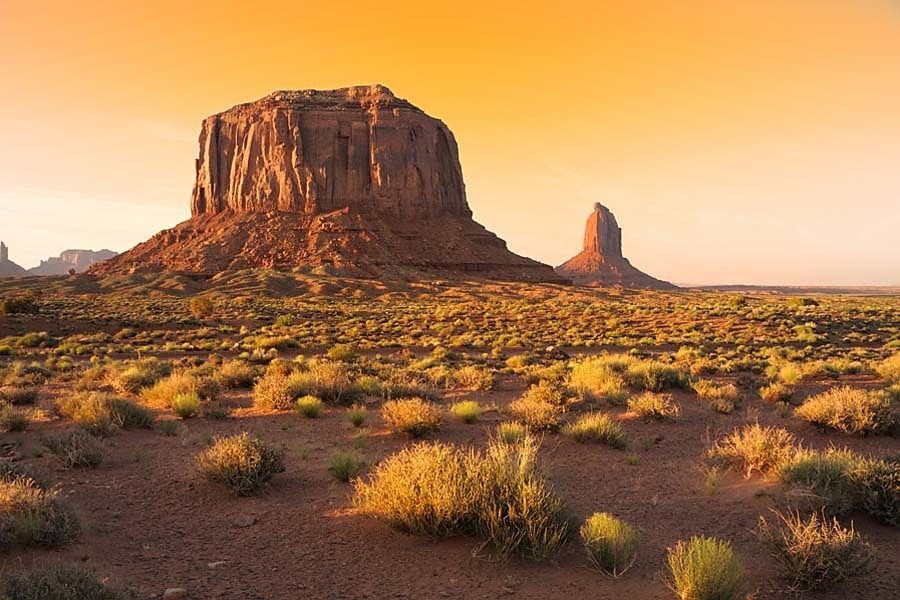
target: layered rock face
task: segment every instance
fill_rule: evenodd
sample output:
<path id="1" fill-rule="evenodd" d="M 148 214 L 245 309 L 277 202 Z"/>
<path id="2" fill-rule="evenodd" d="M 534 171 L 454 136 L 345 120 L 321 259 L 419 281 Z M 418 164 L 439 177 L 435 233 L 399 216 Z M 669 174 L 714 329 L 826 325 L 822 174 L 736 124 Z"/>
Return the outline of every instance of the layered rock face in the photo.
<path id="1" fill-rule="evenodd" d="M 509 253 L 504 242 L 474 221 L 467 201 L 455 137 L 448 127 L 380 85 L 323 91 L 281 91 L 205 119 L 202 123 L 190 219 L 90 271 L 99 274 L 170 269 L 211 273 L 224 270 L 262 267 L 284 269 L 305 266 L 337 266 L 366 275 L 413 275 L 430 271 L 471 273 L 490 277 L 544 281 L 561 281 L 549 266 Z"/>
<path id="2" fill-rule="evenodd" d="M 621 230 L 612 212 L 600 203 L 596 203 L 586 225 L 582 252 L 556 268 L 557 273 L 572 280 L 576 285 L 593 286 L 611 286 L 642 289 L 678 289 L 673 284 L 652 277 L 637 269 L 623 256 Z"/>
<path id="3" fill-rule="evenodd" d="M 59 257 L 51 257 L 46 260 L 42 260 L 39 266 L 29 269 L 28 273 L 32 275 L 61 275 L 68 274 L 71 269 L 78 273 L 85 271 L 93 265 L 116 256 L 116 252 L 106 249 L 98 251 L 75 249 L 62 251 Z"/>
<path id="4" fill-rule="evenodd" d="M 8 255 L 8 247 L 0 240 L 0 277 L 15 277 L 24 276 L 28 274 L 26 270 L 17 264 L 9 260 Z"/>

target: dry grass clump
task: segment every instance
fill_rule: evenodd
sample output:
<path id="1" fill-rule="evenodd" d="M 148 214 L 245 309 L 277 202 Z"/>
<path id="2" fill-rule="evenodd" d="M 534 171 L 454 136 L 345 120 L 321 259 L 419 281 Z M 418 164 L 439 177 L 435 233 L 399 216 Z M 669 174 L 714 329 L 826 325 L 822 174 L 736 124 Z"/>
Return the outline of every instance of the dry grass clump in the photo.
<path id="1" fill-rule="evenodd" d="M 184 419 L 190 418 L 196 416 L 200 411 L 201 401 L 199 396 L 195 390 L 178 394 L 170 400 L 170 405 L 172 410 L 179 418 Z"/>
<path id="2" fill-rule="evenodd" d="M 841 432 L 862 435 L 894 432 L 900 425 L 900 406 L 884 391 L 869 391 L 845 386 L 830 389 L 807 400 L 795 410 L 794 414 L 823 428 L 834 429 Z"/>
<path id="3" fill-rule="evenodd" d="M 840 450 L 831 448 L 823 452 L 805 449 L 798 449 L 777 468 L 778 477 L 788 490 L 788 498 L 793 505 L 809 509 L 826 509 L 832 513 L 838 514 L 851 509 L 856 502 L 857 490 L 854 474 L 863 464 L 863 459 L 848 450 Z"/>
<path id="4" fill-rule="evenodd" d="M 562 513 L 562 505 L 548 484 L 538 473 L 534 464 L 537 446 L 529 437 L 514 446 L 492 441 L 485 451 L 468 450 L 445 444 L 420 444 L 403 450 L 379 464 L 372 473 L 368 481 L 356 481 L 355 504 L 364 514 L 383 520 L 404 531 L 420 535 L 437 536 L 470 535 L 482 538 L 501 559 L 516 555 L 542 560 L 554 554 L 565 540 L 568 525 Z"/>
<path id="5" fill-rule="evenodd" d="M 761 539 L 769 545 L 784 574 L 790 580 L 789 591 L 801 593 L 815 589 L 822 589 L 841 582 L 851 577 L 864 575 L 871 570 L 874 554 L 871 548 L 854 529 L 852 523 L 849 528 L 843 528 L 836 518 L 829 519 L 824 514 L 814 513 L 804 518 L 798 511 L 786 514 L 775 513 L 779 522 L 771 525 L 764 517 L 760 517 L 757 533 Z"/>
<path id="6" fill-rule="evenodd" d="M 148 409 L 129 399 L 117 397 L 111 394 L 100 392 L 90 392 L 73 395 L 63 400 L 58 404 L 58 409 L 61 414 L 95 435 L 108 435 L 119 429 L 150 428 L 155 420 L 154 414 Z"/>
<path id="7" fill-rule="evenodd" d="M 730 414 L 734 409 L 739 397 L 739 392 L 737 388 L 734 384 L 720 384 L 710 380 L 700 380 L 692 384 L 693 389 L 697 394 L 698 398 L 707 402 L 711 408 L 717 412 L 724 414 Z"/>
<path id="8" fill-rule="evenodd" d="M 26 431 L 30 424 L 31 419 L 29 413 L 21 409 L 11 405 L 3 404 L 0 407 L 0 431 L 9 432 L 19 432 Z"/>
<path id="9" fill-rule="evenodd" d="M 590 413 L 580 417 L 575 421 L 566 425 L 563 429 L 563 433 L 572 437 L 579 442 L 595 441 L 603 443 L 617 449 L 627 449 L 627 438 L 620 424 L 605 413 Z"/>
<path id="10" fill-rule="evenodd" d="M 640 535 L 631 525 L 607 513 L 595 513 L 585 521 L 580 530 L 580 535 L 589 560 L 597 569 L 610 576 L 616 578 L 625 573 L 634 563 L 640 543 Z"/>
<path id="11" fill-rule="evenodd" d="M 294 397 L 290 391 L 288 386 L 289 378 L 282 373 L 277 371 L 273 371 L 268 373 L 257 382 L 253 389 L 253 399 L 255 407 L 270 410 L 285 410 L 290 409 L 294 401 Z"/>
<path id="12" fill-rule="evenodd" d="M 633 414 L 642 418 L 665 419 L 672 419 L 678 417 L 681 412 L 680 407 L 675 403 L 670 395 L 651 392 L 645 392 L 637 396 L 629 399 L 627 403 L 628 411 Z"/>
<path id="13" fill-rule="evenodd" d="M 5 385 L 0 388 L 0 401 L 15 406 L 35 404 L 39 396 L 39 390 L 37 386 L 15 385 Z"/>
<path id="14" fill-rule="evenodd" d="M 613 356 L 598 356 L 580 362 L 574 365 L 568 379 L 568 386 L 585 399 L 596 401 L 606 401 L 614 405 L 622 405 L 627 397 L 627 387 L 624 376 L 619 372 L 626 367 L 632 359 L 623 355 L 615 355 Z"/>
<path id="15" fill-rule="evenodd" d="M 469 400 L 456 403 L 451 407 L 451 412 L 458 417 L 464 422 L 469 424 L 474 423 L 480 418 L 483 411 L 479 403 L 476 401 Z"/>
<path id="16" fill-rule="evenodd" d="M 900 456 L 885 459 L 866 459 L 857 464 L 852 476 L 856 487 L 856 506 L 881 522 L 900 528 Z"/>
<path id="17" fill-rule="evenodd" d="M 213 400 L 218 390 L 218 386 L 212 377 L 201 377 L 185 372 L 176 372 L 159 381 L 152 386 L 141 390 L 140 394 L 141 400 L 151 406 L 165 408 L 170 408 L 173 399 L 180 395 L 194 393 L 202 399 Z"/>
<path id="18" fill-rule="evenodd" d="M 703 536 L 696 536 L 687 541 L 680 541 L 668 551 L 666 580 L 667 584 L 681 600 L 736 600 L 744 598 L 745 572 L 732 547 L 729 542 Z"/>
<path id="19" fill-rule="evenodd" d="M 788 402 L 793 396 L 794 390 L 792 385 L 779 382 L 774 382 L 759 389 L 759 393 L 762 400 L 773 403 L 780 402 Z"/>
<path id="20" fill-rule="evenodd" d="M 368 414 L 365 405 L 359 404 L 354 404 L 347 410 L 347 419 L 356 428 L 362 427 L 365 423 Z"/>
<path id="21" fill-rule="evenodd" d="M 248 388 L 252 387 L 256 376 L 256 369 L 249 363 L 245 361 L 236 359 L 225 362 L 218 368 L 213 376 L 215 380 L 221 387 L 225 389 Z"/>
<path id="22" fill-rule="evenodd" d="M 76 566 L 71 566 L 60 563 L 24 574 L 6 573 L 0 582 L 0 596 L 6 600 L 129 600 L 138 597 L 133 593 L 120 591 L 109 587 L 99 581 L 93 572 Z"/>
<path id="23" fill-rule="evenodd" d="M 75 540 L 80 532 L 80 526 L 74 513 L 58 496 L 57 491 L 45 489 L 29 477 L 8 475 L 0 479 L 0 549 L 6 550 L 12 547 L 26 545 L 57 547 Z"/>
<path id="24" fill-rule="evenodd" d="M 323 410 L 323 404 L 322 400 L 314 396 L 308 395 L 302 397 L 297 400 L 295 405 L 298 412 L 303 416 L 307 418 L 318 418 Z"/>
<path id="25" fill-rule="evenodd" d="M 105 454 L 102 446 L 97 439 L 82 429 L 76 429 L 68 432 L 44 438 L 43 443 L 49 450 L 59 458 L 65 468 L 77 468 L 81 467 L 92 468 L 98 466 L 103 461 Z"/>
<path id="26" fill-rule="evenodd" d="M 675 367 L 657 361 L 645 360 L 630 364 L 624 374 L 626 383 L 646 391 L 659 392 L 663 390 L 688 387 L 689 378 L 685 372 Z"/>
<path id="27" fill-rule="evenodd" d="M 356 350 L 351 344 L 337 344 L 330 348 L 326 354 L 327 358 L 333 361 L 344 362 L 354 362 L 358 357 Z"/>
<path id="28" fill-rule="evenodd" d="M 143 388 L 153 385 L 160 379 L 170 373 L 170 366 L 152 357 L 145 359 L 126 363 L 119 368 L 110 370 L 106 376 L 108 382 L 118 393 L 137 393 Z"/>
<path id="29" fill-rule="evenodd" d="M 288 392 L 292 399 L 310 395 L 318 397 L 327 403 L 347 404 L 359 399 L 360 391 L 351 378 L 346 364 L 342 362 L 336 362 L 316 360 L 308 362 L 308 370 L 292 373 L 287 382 Z"/>
<path id="30" fill-rule="evenodd" d="M 877 373 L 884 379 L 889 382 L 896 383 L 900 383 L 900 353 L 897 353 L 883 361 L 876 366 Z"/>
<path id="31" fill-rule="evenodd" d="M 523 396 L 510 403 L 509 411 L 530 430 L 534 431 L 555 430 L 559 428 L 564 408 L 561 404 L 548 400 L 546 394 L 547 387 L 538 385 L 530 387 Z"/>
<path id="32" fill-rule="evenodd" d="M 496 438 L 500 443 L 517 444 L 523 441 L 528 434 L 528 430 L 526 426 L 518 422 L 502 422 L 496 426 Z"/>
<path id="33" fill-rule="evenodd" d="M 414 437 L 419 437 L 427 433 L 439 430 L 442 420 L 441 411 L 437 406 L 421 398 L 405 398 L 407 399 L 390 400 L 384 403 L 381 410 L 382 417 L 389 427 L 396 432 L 408 434 Z"/>
<path id="34" fill-rule="evenodd" d="M 467 365 L 456 370 L 453 374 L 453 379 L 460 388 L 471 390 L 490 390 L 494 388 L 496 384 L 496 379 L 493 373 L 488 369 L 474 365 Z"/>
<path id="35" fill-rule="evenodd" d="M 216 438 L 211 446 L 200 453 L 195 458 L 197 468 L 209 481 L 225 485 L 236 495 L 243 496 L 255 494 L 278 473 L 284 472 L 284 451 L 280 448 L 270 447 L 261 440 L 253 437 L 246 432 L 235 435 Z"/>
<path id="36" fill-rule="evenodd" d="M 708 452 L 709 458 L 742 468 L 748 478 L 755 471 L 764 474 L 768 473 L 783 463 L 794 454 L 795 437 L 783 428 L 765 427 L 755 423 L 736 430 L 716 443 Z"/>

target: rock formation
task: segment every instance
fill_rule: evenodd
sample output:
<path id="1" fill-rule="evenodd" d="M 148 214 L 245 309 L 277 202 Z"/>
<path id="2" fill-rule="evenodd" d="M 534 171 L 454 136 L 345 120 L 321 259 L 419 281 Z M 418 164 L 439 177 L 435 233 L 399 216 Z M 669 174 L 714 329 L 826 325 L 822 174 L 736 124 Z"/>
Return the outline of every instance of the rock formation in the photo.
<path id="1" fill-rule="evenodd" d="M 627 288 L 652 289 L 678 289 L 673 284 L 654 278 L 635 268 L 622 254 L 621 230 L 613 214 L 602 204 L 596 203 L 586 225 L 582 252 L 556 268 L 557 273 L 572 280 L 576 285 L 593 286 L 615 286 Z"/>
<path id="2" fill-rule="evenodd" d="M 247 268 L 337 267 L 344 273 L 378 276 L 468 273 L 482 277 L 544 281 L 562 281 L 550 267 L 508 251 L 505 242 L 474 221 L 468 205 L 455 138 L 447 126 L 379 85 L 323 91 L 281 91 L 205 119 L 202 123 L 190 219 L 113 259 L 93 267 L 89 272 L 99 274 L 170 270 L 208 273 Z"/>
<path id="3" fill-rule="evenodd" d="M 116 256 L 116 252 L 106 249 L 98 251 L 88 250 L 70 249 L 62 252 L 59 257 L 51 257 L 46 260 L 42 260 L 39 266 L 28 269 L 28 273 L 32 275 L 62 275 L 67 274 L 72 270 L 78 273 L 85 271 L 93 265 Z"/>
<path id="4" fill-rule="evenodd" d="M 24 276 L 28 274 L 26 270 L 17 264 L 9 260 L 8 255 L 8 247 L 0 240 L 0 277 L 15 277 Z"/>

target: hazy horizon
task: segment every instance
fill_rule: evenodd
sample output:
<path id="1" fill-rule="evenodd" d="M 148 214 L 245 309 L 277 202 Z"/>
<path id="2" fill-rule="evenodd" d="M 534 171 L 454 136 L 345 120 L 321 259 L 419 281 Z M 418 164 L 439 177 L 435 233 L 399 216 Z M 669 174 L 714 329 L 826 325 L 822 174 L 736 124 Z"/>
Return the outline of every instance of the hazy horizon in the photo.
<path id="1" fill-rule="evenodd" d="M 638 269 L 674 283 L 772 285 L 900 285 L 900 251 L 896 249 L 900 202 L 900 6 L 888 0 L 820 0 L 815 3 L 637 0 L 523 10 L 469 1 L 439 8 L 399 1 L 387 20 L 373 21 L 369 3 L 342 4 L 339 28 L 327 6 L 265 2 L 249 7 L 236 2 L 110 6 L 100 3 L 12 2 L 0 6 L 0 64 L 10 88 L 0 99 L 0 123 L 5 139 L 0 151 L 0 238 L 10 246 L 10 258 L 27 269 L 69 248 L 124 250 L 187 218 L 202 118 L 279 89 L 328 88 L 381 83 L 447 124 L 457 137 L 470 206 L 477 220 L 504 239 L 513 251 L 556 266 L 580 251 L 584 223 L 595 201 L 611 208 L 623 230 L 623 252 Z"/>

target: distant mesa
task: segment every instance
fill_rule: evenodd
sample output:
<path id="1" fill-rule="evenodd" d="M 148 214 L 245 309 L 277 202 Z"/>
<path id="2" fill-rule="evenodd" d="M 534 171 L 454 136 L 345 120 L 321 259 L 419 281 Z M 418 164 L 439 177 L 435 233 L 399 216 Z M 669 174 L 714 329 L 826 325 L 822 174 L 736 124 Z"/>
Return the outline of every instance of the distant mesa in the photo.
<path id="1" fill-rule="evenodd" d="M 280 91 L 204 119 L 201 128 L 195 182 L 191 200 L 191 218 L 118 256 L 91 268 L 90 273 L 101 275 L 170 270 L 211 274 L 228 270 L 267 268 L 286 270 L 309 267 L 342 274 L 366 276 L 469 275 L 475 277 L 535 281 L 564 281 L 551 267 L 508 251 L 504 241 L 473 220 L 467 200 L 456 140 L 446 125 L 380 85 L 325 90 Z"/>
<path id="2" fill-rule="evenodd" d="M 557 273 L 572 280 L 573 284 L 585 286 L 616 287 L 644 289 L 673 290 L 678 288 L 669 282 L 657 279 L 635 268 L 622 254 L 621 230 L 612 212 L 600 203 L 595 203 L 593 212 L 588 218 L 585 231 L 583 249 L 580 253 L 556 268 Z"/>
<path id="3" fill-rule="evenodd" d="M 8 255 L 8 248 L 4 242 L 0 241 L 0 277 L 15 277 L 24 276 L 28 274 L 26 270 L 17 264 L 9 260 Z"/>
<path id="4" fill-rule="evenodd" d="M 42 260 L 39 266 L 28 269 L 28 275 L 64 275 L 73 270 L 77 273 L 83 272 L 93 265 L 117 256 L 116 252 L 106 249 L 97 251 L 76 249 L 62 251 L 59 257 L 51 257 L 46 260 Z"/>

